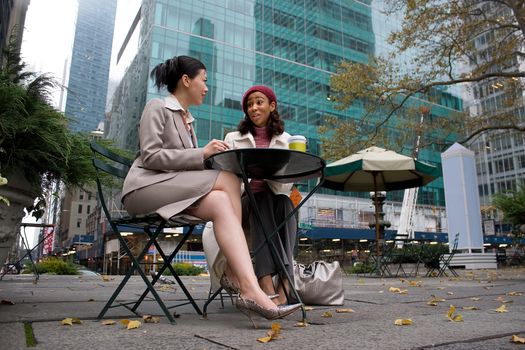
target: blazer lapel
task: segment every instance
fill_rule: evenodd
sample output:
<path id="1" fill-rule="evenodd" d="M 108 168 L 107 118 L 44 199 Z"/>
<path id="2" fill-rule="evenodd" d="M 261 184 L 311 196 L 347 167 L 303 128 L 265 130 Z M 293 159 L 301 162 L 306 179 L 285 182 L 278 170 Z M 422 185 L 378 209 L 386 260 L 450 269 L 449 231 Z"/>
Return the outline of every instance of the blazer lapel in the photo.
<path id="1" fill-rule="evenodd" d="M 180 111 L 174 111 L 172 115 L 173 117 L 174 123 L 179 135 L 179 137 L 185 148 L 192 148 L 192 146 L 189 141 L 188 136 L 188 132 L 185 126 L 181 114 L 180 116 Z M 194 137 L 193 134 L 192 132 L 192 137 Z"/>

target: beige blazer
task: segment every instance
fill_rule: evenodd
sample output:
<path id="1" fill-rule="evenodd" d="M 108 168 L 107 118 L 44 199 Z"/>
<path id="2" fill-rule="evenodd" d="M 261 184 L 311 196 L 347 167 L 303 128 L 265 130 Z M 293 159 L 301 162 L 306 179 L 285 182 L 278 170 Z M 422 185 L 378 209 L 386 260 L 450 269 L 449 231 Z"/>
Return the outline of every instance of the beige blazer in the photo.
<path id="1" fill-rule="evenodd" d="M 167 219 L 185 209 L 201 197 L 209 192 L 213 186 L 217 176 L 217 171 L 205 171 L 203 160 L 203 148 L 196 148 L 197 142 L 192 123 L 193 118 L 189 112 L 187 118 L 191 126 L 191 141 L 181 115 L 183 109 L 175 96 L 171 95 L 163 99 L 153 99 L 146 104 L 140 120 L 139 134 L 140 154 L 135 160 L 124 182 L 122 192 L 123 198 L 128 194 L 138 189 L 171 179 L 176 178 L 181 172 L 196 170 L 192 176 L 199 180 L 194 183 L 190 181 L 174 185 L 186 188 L 191 188 L 189 198 L 176 198 L 173 203 L 160 208 L 156 212 Z M 194 185 L 198 183 L 202 184 L 209 177 L 209 187 L 203 188 Z"/>
<path id="2" fill-rule="evenodd" d="M 224 140 L 226 142 L 234 149 L 241 148 L 255 148 L 256 146 L 254 138 L 251 133 L 247 133 L 243 135 L 238 131 L 234 131 L 227 134 Z M 271 190 L 276 194 L 282 194 L 289 195 L 292 187 L 294 183 L 282 183 L 269 180 L 266 180 Z M 288 140 L 291 135 L 284 131 L 281 135 L 274 135 L 270 141 L 269 148 L 281 148 L 288 149 Z"/>

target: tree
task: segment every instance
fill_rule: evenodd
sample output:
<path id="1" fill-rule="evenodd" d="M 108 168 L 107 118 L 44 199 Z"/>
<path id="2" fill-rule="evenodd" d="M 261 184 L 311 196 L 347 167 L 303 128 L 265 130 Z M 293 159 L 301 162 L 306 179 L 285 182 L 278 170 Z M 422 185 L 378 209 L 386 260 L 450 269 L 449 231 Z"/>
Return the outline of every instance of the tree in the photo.
<path id="1" fill-rule="evenodd" d="M 15 176 L 22 176 L 31 184 L 36 204 L 27 208 L 36 217 L 42 216 L 45 203 L 45 194 L 53 181 L 60 180 L 68 187 L 80 187 L 94 183 L 95 174 L 91 162 L 91 153 L 87 135 L 71 133 L 68 128 L 68 118 L 61 112 L 52 107 L 50 103 L 50 89 L 56 84 L 53 78 L 45 74 L 38 75 L 25 70 L 26 64 L 21 60 L 20 52 L 16 50 L 15 36 L 11 35 L 9 45 L 3 53 L 5 60 L 0 72 L 0 184 L 9 185 L 9 179 Z M 1 198 L 0 206 L 9 204 L 9 198 Z"/>
<path id="2" fill-rule="evenodd" d="M 517 229 L 518 229 L 520 225 L 525 225 L 525 186 L 522 186 L 520 190 L 507 193 L 500 193 L 495 195 L 493 199 L 493 204 L 495 207 L 503 212 L 504 220 L 510 223 Z"/>
<path id="3" fill-rule="evenodd" d="M 514 109 L 523 105 L 523 88 L 525 72 L 519 70 L 519 63 L 525 59 L 525 4 L 523 0 L 385 0 L 385 15 L 401 17 L 401 28 L 391 33 L 387 41 L 393 47 L 390 53 L 370 58 L 368 62 L 342 61 L 331 81 L 331 98 L 339 109 L 345 110 L 358 105 L 364 113 L 348 120 L 339 120 L 328 117 L 326 126 L 320 128 L 324 156 L 330 159 L 339 158 L 373 143 L 399 150 L 412 144 L 410 141 L 416 133 L 424 136 L 422 147 L 431 143 L 446 147 L 442 140 L 449 139 L 464 144 L 478 135 L 493 130 L 510 130 L 525 131 L 524 121 L 518 119 Z M 502 106 L 497 113 L 476 115 L 468 118 L 459 110 L 446 118 L 436 118 L 420 123 L 422 115 L 431 118 L 433 114 L 421 109 L 427 108 L 421 99 L 435 102 L 453 86 L 468 88 L 468 83 L 487 82 L 505 91 Z M 480 50 L 475 40 L 482 40 L 487 44 L 485 50 Z M 459 69 L 469 66 L 469 71 Z"/>

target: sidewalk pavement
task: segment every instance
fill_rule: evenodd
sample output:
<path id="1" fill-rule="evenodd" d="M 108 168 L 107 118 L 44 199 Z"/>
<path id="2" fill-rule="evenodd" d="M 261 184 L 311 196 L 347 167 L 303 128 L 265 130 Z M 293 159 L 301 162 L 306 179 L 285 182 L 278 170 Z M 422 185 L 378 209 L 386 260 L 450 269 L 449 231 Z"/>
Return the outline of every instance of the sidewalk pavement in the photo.
<path id="1" fill-rule="evenodd" d="M 257 341 L 271 328 L 272 322 L 261 318 L 255 319 L 259 329 L 254 329 L 250 321 L 233 307 L 229 297 L 225 297 L 223 309 L 219 298 L 210 305 L 208 319 L 203 319 L 188 305 L 174 309 L 179 316 L 176 325 L 171 325 L 165 317 L 160 317 L 160 323 L 144 323 L 137 329 L 127 330 L 119 321 L 124 318 L 143 321 L 123 308 L 110 309 L 104 318 L 118 321 L 112 325 L 104 325 L 95 319 L 123 276 L 110 276 L 108 281 L 99 276 L 62 276 L 42 275 L 35 285 L 32 275 L 6 275 L 0 283 L 0 326 L 2 330 L 0 349 L 26 349 L 24 324 L 31 325 L 37 342 L 36 349 L 106 349 L 112 347 L 127 349 L 365 349 L 425 349 L 434 347 L 438 349 L 525 349 L 525 345 L 511 342 L 512 334 L 525 338 L 525 268 L 519 269 L 460 271 L 460 278 L 368 278 L 353 276 L 344 276 L 345 304 L 340 307 L 315 307 L 307 313 L 309 325 L 305 327 L 295 326 L 301 319 L 300 312 L 278 321 L 281 326 L 281 337 L 266 344 Z M 199 277 L 182 277 L 201 308 L 208 296 L 209 278 Z M 144 284 L 139 276 L 133 276 L 118 300 L 134 300 L 142 293 Z M 167 284 L 160 287 L 160 295 L 168 305 L 180 302 L 184 296 L 179 288 Z M 161 310 L 154 301 L 146 300 L 138 310 L 144 314 L 162 316 Z M 463 322 L 451 322 L 447 317 L 450 305 L 455 305 L 457 314 L 462 316 Z M 79 318 L 83 323 L 70 326 L 60 324 L 67 317 Z M 412 319 L 412 325 L 394 326 L 395 319 Z M 432 306 L 426 303 L 434 297 L 446 299 Z M 391 287 L 407 290 L 406 295 L 390 291 Z M 336 313 L 339 308 L 352 308 L 353 313 Z M 505 305 L 508 312 L 495 312 L 501 305 Z M 333 317 L 322 317 L 328 310 Z M 478 310 L 468 310 L 463 307 L 476 307 Z"/>

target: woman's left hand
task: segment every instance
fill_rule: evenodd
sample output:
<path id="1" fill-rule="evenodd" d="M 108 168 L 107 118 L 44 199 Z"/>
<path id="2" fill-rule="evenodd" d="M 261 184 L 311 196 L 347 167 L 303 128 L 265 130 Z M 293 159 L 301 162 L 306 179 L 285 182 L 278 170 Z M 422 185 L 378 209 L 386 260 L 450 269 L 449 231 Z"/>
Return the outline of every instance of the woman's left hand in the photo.
<path id="1" fill-rule="evenodd" d="M 213 139 L 204 147 L 204 158 L 207 158 L 214 154 L 228 150 L 230 148 L 228 144 L 228 143 L 225 142 L 221 140 Z"/>

